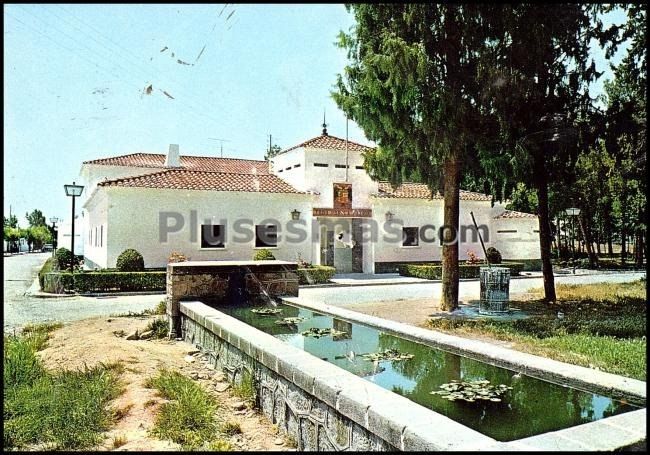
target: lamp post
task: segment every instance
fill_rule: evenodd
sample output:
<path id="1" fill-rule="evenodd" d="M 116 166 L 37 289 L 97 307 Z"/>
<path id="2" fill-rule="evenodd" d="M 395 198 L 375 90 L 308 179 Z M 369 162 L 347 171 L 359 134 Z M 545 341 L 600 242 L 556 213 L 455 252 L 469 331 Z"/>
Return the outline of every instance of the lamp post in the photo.
<path id="1" fill-rule="evenodd" d="M 70 267 L 71 274 L 74 272 L 74 263 L 75 259 L 74 248 L 75 224 L 75 198 L 81 195 L 84 187 L 80 185 L 76 185 L 74 181 L 72 185 L 66 184 L 64 187 L 67 196 L 72 197 L 72 206 L 71 229 L 71 247 L 72 257 Z"/>
<path id="2" fill-rule="evenodd" d="M 52 224 L 52 234 L 53 238 L 52 242 L 53 246 L 53 255 L 56 250 L 57 244 L 56 227 L 56 223 L 60 221 L 58 217 L 52 217 L 49 219 Z"/>
<path id="3" fill-rule="evenodd" d="M 572 246 L 573 266 L 573 274 L 575 274 L 576 265 L 575 264 L 575 217 L 579 215 L 581 210 L 578 208 L 569 208 L 565 210 L 566 215 L 571 217 L 571 242 Z"/>

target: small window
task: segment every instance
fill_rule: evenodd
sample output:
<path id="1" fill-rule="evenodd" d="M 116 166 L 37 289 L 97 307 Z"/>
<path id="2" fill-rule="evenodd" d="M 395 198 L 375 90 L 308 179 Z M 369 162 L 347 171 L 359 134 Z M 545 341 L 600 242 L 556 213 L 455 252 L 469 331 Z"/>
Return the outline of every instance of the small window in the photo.
<path id="1" fill-rule="evenodd" d="M 277 247 L 277 226 L 273 225 L 255 225 L 255 247 Z"/>
<path id="2" fill-rule="evenodd" d="M 225 225 L 201 225 L 201 248 L 225 248 L 224 242 L 225 232 Z"/>
<path id="3" fill-rule="evenodd" d="M 292 167 L 295 168 L 297 168 L 301 166 L 301 164 L 296 164 Z"/>
<path id="4" fill-rule="evenodd" d="M 354 167 L 358 170 L 363 170 L 365 169 L 364 166 L 360 166 L 358 165 Z"/>
<path id="5" fill-rule="evenodd" d="M 337 164 L 336 163 L 335 168 L 341 168 L 345 169 L 346 167 L 350 167 L 343 164 Z"/>
<path id="6" fill-rule="evenodd" d="M 100 242 L 99 246 L 102 247 L 103 245 L 103 225 L 101 225 L 100 228 Z"/>
<path id="7" fill-rule="evenodd" d="M 287 171 L 292 169 L 292 167 L 290 166 L 284 169 L 287 170 Z"/>
<path id="8" fill-rule="evenodd" d="M 403 227 L 403 232 L 402 236 L 403 242 L 403 246 L 419 246 L 419 227 Z"/>
<path id="9" fill-rule="evenodd" d="M 279 173 L 283 172 L 283 169 L 279 169 L 278 172 Z"/>
<path id="10" fill-rule="evenodd" d="M 541 232 L 537 229 L 534 229 L 533 231 L 534 233 L 538 233 Z"/>
<path id="11" fill-rule="evenodd" d="M 328 167 L 329 165 L 325 163 L 314 163 L 314 167 Z"/>
<path id="12" fill-rule="evenodd" d="M 96 228 L 95 226 L 95 231 L 94 246 L 97 247 L 98 245 L 97 226 Z"/>
<path id="13" fill-rule="evenodd" d="M 517 230 L 497 230 L 497 233 L 517 233 Z"/>

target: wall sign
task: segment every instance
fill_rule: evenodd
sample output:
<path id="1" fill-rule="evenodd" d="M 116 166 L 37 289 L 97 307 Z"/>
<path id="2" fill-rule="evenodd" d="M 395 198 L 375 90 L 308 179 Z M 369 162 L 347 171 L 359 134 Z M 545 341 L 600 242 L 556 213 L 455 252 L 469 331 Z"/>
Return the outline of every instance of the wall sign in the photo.
<path id="1" fill-rule="evenodd" d="M 339 217 L 368 218 L 372 217 L 372 209 L 362 209 L 340 208 L 313 208 L 312 214 L 316 217 L 320 216 L 325 217 Z"/>

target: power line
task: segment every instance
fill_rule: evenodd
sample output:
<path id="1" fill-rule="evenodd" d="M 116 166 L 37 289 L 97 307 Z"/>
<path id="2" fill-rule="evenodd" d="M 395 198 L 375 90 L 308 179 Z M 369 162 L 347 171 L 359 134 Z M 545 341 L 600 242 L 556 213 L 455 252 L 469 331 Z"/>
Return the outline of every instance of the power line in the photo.
<path id="1" fill-rule="evenodd" d="M 91 60 L 89 60 L 74 50 L 67 47 L 56 41 L 50 36 L 37 29 L 31 27 L 24 22 L 19 20 L 16 16 L 12 15 L 12 17 L 24 25 L 30 28 L 54 43 L 95 66 L 122 81 L 137 88 L 138 92 L 141 92 L 141 87 L 125 80 L 111 71 Z M 56 27 L 52 27 L 49 23 L 39 18 L 30 12 L 26 10 L 29 14 L 37 19 L 42 23 L 66 37 L 75 43 L 78 44 L 77 40 L 72 37 L 68 34 Z M 205 114 L 195 111 L 187 106 L 185 106 L 186 113 L 194 115 L 198 120 L 200 115 L 202 115 L 213 123 L 217 120 Z M 87 46 L 82 44 L 83 47 L 91 52 L 93 56 L 98 56 L 97 52 Z M 116 66 L 126 70 L 124 74 L 131 74 L 128 70 L 118 63 Z M 106 59 L 111 61 L 111 58 Z"/>
<path id="2" fill-rule="evenodd" d="M 140 62 L 141 57 L 135 54 L 130 50 L 117 43 L 90 24 L 82 20 L 67 10 L 59 6 L 56 6 L 60 9 L 80 23 L 93 31 L 102 38 L 108 41 L 126 53 L 134 57 L 135 60 L 131 60 L 131 63 L 141 69 Z M 166 75 L 169 80 L 180 86 L 184 85 L 176 79 L 163 71 L 159 67 L 152 63 L 157 74 L 161 74 Z M 203 103 L 197 99 L 191 99 L 197 106 L 201 107 L 207 111 L 210 111 L 213 107 Z M 217 121 L 215 118 L 209 117 L 213 121 Z M 126 55 L 119 54 L 120 56 L 126 58 Z M 190 98 L 185 92 L 186 98 Z M 223 34 L 223 29 L 220 30 Z"/>

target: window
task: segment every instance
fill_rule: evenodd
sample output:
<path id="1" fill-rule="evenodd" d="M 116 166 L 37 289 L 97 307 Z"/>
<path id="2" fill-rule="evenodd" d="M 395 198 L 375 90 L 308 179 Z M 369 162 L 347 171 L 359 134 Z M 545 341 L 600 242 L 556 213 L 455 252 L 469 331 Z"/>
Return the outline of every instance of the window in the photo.
<path id="1" fill-rule="evenodd" d="M 277 226 L 273 225 L 255 225 L 255 247 L 259 248 L 262 247 L 277 247 Z"/>
<path id="2" fill-rule="evenodd" d="M 98 245 L 97 226 L 96 228 L 95 226 L 94 246 L 97 247 Z"/>
<path id="3" fill-rule="evenodd" d="M 341 168 L 345 169 L 346 167 L 350 167 L 343 164 L 337 164 L 336 163 L 335 168 Z"/>
<path id="4" fill-rule="evenodd" d="M 103 225 L 101 225 L 100 228 L 100 241 L 99 246 L 102 247 L 103 245 Z"/>
<path id="5" fill-rule="evenodd" d="M 301 166 L 301 164 L 296 164 L 292 167 L 295 168 L 297 168 Z"/>
<path id="6" fill-rule="evenodd" d="M 358 165 L 354 167 L 359 170 L 363 170 L 365 169 L 364 166 L 360 165 Z"/>
<path id="7" fill-rule="evenodd" d="M 225 234 L 225 225 L 201 225 L 201 248 L 225 248 L 224 242 Z"/>
<path id="8" fill-rule="evenodd" d="M 284 169 L 287 170 L 287 171 L 292 169 L 292 167 L 290 166 Z"/>
<path id="9" fill-rule="evenodd" d="M 283 169 L 279 169 L 278 172 L 279 173 L 283 172 Z"/>
<path id="10" fill-rule="evenodd" d="M 402 236 L 403 242 L 402 246 L 419 246 L 419 227 L 403 227 L 403 232 Z"/>
<path id="11" fill-rule="evenodd" d="M 328 167 L 329 165 L 325 163 L 314 163 L 314 167 Z"/>
<path id="12" fill-rule="evenodd" d="M 497 233 L 515 233 L 518 231 L 516 230 L 497 230 Z"/>

